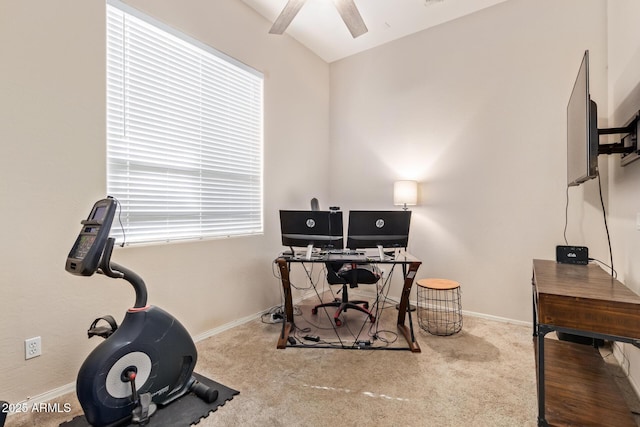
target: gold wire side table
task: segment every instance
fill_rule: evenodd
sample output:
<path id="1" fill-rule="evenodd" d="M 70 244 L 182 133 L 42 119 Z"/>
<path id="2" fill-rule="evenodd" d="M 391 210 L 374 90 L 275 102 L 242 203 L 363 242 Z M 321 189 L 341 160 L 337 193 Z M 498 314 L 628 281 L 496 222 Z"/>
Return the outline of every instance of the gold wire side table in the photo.
<path id="1" fill-rule="evenodd" d="M 431 278 L 421 279 L 417 281 L 417 314 L 419 326 L 428 333 L 435 335 L 444 336 L 453 335 L 461 330 L 463 322 L 461 304 L 461 291 L 460 284 L 454 280 Z"/>

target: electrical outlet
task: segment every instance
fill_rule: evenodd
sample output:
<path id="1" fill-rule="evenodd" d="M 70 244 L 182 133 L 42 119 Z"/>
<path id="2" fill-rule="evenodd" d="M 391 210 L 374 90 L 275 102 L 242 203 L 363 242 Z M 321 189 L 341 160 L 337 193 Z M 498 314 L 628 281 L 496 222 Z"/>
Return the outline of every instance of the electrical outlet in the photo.
<path id="1" fill-rule="evenodd" d="M 26 360 L 42 355 L 42 349 L 41 336 L 36 337 L 25 340 L 25 360 Z"/>

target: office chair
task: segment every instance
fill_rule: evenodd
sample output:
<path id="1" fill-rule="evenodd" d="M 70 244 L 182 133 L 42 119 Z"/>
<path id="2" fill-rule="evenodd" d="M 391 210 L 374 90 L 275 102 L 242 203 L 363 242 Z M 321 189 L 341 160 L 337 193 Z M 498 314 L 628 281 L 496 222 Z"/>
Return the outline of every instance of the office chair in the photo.
<path id="1" fill-rule="evenodd" d="M 334 315 L 334 321 L 337 326 L 341 326 L 342 322 L 339 318 L 340 314 L 348 309 L 352 309 L 363 312 L 368 315 L 371 322 L 375 322 L 376 318 L 368 309 L 369 303 L 364 300 L 356 300 L 350 301 L 348 297 L 348 288 L 354 288 L 361 284 L 373 284 L 377 283 L 381 276 L 378 268 L 370 264 L 358 264 L 354 263 L 346 264 L 339 262 L 325 262 L 327 273 L 327 282 L 331 285 L 342 284 L 341 299 L 330 302 L 317 305 L 312 309 L 312 314 L 317 314 L 318 308 L 327 307 L 338 307 Z M 311 210 L 316 211 L 320 210 L 318 199 L 315 197 L 311 199 Z"/>
<path id="2" fill-rule="evenodd" d="M 341 299 L 316 305 L 312 310 L 312 314 L 317 314 L 319 308 L 326 307 L 338 307 L 333 317 L 336 326 L 341 326 L 342 322 L 339 318 L 342 312 L 346 312 L 349 308 L 355 310 L 366 313 L 373 324 L 377 318 L 368 310 L 369 306 L 368 301 L 362 300 L 349 300 L 348 293 L 348 289 L 357 287 L 360 284 L 373 284 L 377 283 L 381 276 L 377 267 L 370 264 L 361 264 L 349 263 L 345 264 L 338 262 L 326 262 L 327 276 L 327 281 L 330 285 L 341 284 Z"/>

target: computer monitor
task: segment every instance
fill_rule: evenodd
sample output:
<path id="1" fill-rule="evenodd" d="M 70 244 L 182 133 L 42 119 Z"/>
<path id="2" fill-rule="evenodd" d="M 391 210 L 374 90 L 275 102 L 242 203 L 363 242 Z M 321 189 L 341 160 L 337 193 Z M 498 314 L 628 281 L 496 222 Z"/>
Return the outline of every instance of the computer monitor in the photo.
<path id="1" fill-rule="evenodd" d="M 407 247 L 410 225 L 411 211 L 350 211 L 348 227 L 347 247 L 351 249 L 378 248 L 388 248 Z"/>
<path id="2" fill-rule="evenodd" d="M 280 218 L 282 238 L 282 245 L 293 247 L 309 247 L 325 249 L 341 249 L 344 247 L 343 228 L 343 216 L 341 211 L 318 211 L 280 210 Z"/>

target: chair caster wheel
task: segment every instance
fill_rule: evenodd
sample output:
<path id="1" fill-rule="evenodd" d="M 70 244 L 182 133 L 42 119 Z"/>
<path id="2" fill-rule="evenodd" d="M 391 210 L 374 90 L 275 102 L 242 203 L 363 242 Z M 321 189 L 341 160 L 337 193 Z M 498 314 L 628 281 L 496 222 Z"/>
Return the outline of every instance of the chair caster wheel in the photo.
<path id="1" fill-rule="evenodd" d="M 342 321 L 340 319 L 336 318 L 335 321 L 336 326 L 338 326 L 338 327 L 342 325 Z"/>
<path id="2" fill-rule="evenodd" d="M 311 311 L 313 315 L 316 315 L 318 311 L 316 307 L 313 307 Z"/>
<path id="3" fill-rule="evenodd" d="M 371 323 L 375 323 L 376 321 L 376 317 L 374 316 L 370 316 L 370 321 Z"/>

